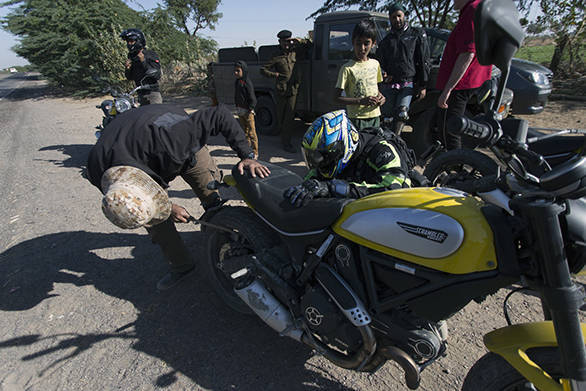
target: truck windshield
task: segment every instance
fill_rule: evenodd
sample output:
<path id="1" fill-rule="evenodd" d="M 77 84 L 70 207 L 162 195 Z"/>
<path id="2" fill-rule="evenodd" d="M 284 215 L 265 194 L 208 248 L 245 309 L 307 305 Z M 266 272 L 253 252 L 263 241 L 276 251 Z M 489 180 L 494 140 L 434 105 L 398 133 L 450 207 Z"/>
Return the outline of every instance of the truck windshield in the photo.
<path id="1" fill-rule="evenodd" d="M 379 43 L 386 35 L 390 30 L 390 24 L 389 20 L 383 19 L 375 19 L 374 21 L 377 28 L 378 40 Z"/>
<path id="2" fill-rule="evenodd" d="M 356 23 L 341 23 L 339 24 L 332 24 L 329 26 L 328 49 L 328 60 L 347 60 L 353 58 L 353 50 L 351 36 Z M 386 35 L 390 28 L 390 24 L 388 20 L 380 18 L 382 19 L 373 19 L 377 29 L 377 41 L 380 42 Z M 376 47 L 370 53 L 375 54 Z"/>

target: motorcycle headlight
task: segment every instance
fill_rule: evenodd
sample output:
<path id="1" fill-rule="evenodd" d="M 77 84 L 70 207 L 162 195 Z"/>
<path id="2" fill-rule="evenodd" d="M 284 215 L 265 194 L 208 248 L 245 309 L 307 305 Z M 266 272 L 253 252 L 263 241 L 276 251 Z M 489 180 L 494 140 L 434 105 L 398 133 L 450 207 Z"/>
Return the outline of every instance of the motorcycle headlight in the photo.
<path id="1" fill-rule="evenodd" d="M 130 110 L 132 107 L 132 106 L 130 101 L 126 99 L 117 99 L 115 103 L 116 110 L 119 114 L 120 113 Z"/>

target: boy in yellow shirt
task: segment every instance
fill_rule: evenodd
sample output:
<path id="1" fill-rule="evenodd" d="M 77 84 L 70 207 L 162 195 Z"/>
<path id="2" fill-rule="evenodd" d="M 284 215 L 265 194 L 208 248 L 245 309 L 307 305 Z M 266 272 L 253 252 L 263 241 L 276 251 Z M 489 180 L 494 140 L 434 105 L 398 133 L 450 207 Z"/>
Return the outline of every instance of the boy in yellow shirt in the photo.
<path id="1" fill-rule="evenodd" d="M 378 89 L 378 85 L 383 79 L 380 65 L 377 60 L 368 58 L 368 54 L 376 42 L 376 27 L 372 20 L 364 19 L 357 24 L 352 33 L 352 41 L 354 52 L 354 58 L 343 65 L 339 72 L 335 90 L 335 102 L 346 105 L 348 117 L 357 129 L 361 130 L 367 127 L 380 127 L 380 106 L 384 105 L 385 99 Z M 341 95 L 344 90 L 345 96 Z"/>

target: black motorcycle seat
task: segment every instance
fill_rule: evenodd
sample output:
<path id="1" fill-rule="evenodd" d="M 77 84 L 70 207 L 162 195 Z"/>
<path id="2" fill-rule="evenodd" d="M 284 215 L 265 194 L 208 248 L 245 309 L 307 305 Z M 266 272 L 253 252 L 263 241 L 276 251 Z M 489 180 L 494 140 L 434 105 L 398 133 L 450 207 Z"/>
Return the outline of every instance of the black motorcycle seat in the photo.
<path id="1" fill-rule="evenodd" d="M 306 205 L 302 207 L 295 207 L 282 195 L 290 186 L 295 186 L 303 182 L 303 178 L 289 170 L 283 167 L 269 163 L 261 162 L 270 169 L 271 173 L 267 178 L 253 178 L 247 170 L 241 176 L 236 166 L 232 170 L 232 174 L 242 195 L 246 201 L 265 221 L 284 234 L 298 234 L 309 233 L 324 230 L 333 224 L 341 214 L 344 206 L 352 200 L 347 199 L 329 198 L 313 199 Z"/>
<path id="2" fill-rule="evenodd" d="M 530 144 L 530 149 L 545 157 L 559 155 L 565 155 L 578 152 L 586 143 L 586 136 L 584 135 L 577 136 L 563 135 L 558 135 L 541 140 L 537 140 Z"/>

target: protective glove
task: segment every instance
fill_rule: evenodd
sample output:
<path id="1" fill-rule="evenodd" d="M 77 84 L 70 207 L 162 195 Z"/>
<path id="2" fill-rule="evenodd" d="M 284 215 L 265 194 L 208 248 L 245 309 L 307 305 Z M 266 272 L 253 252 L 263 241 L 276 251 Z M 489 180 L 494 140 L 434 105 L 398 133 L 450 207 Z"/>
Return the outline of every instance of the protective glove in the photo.
<path id="1" fill-rule="evenodd" d="M 327 182 L 314 179 L 309 179 L 299 185 L 291 187 L 284 192 L 284 197 L 288 199 L 293 206 L 300 207 L 305 205 L 312 199 L 318 197 L 328 197 L 330 193 Z"/>

